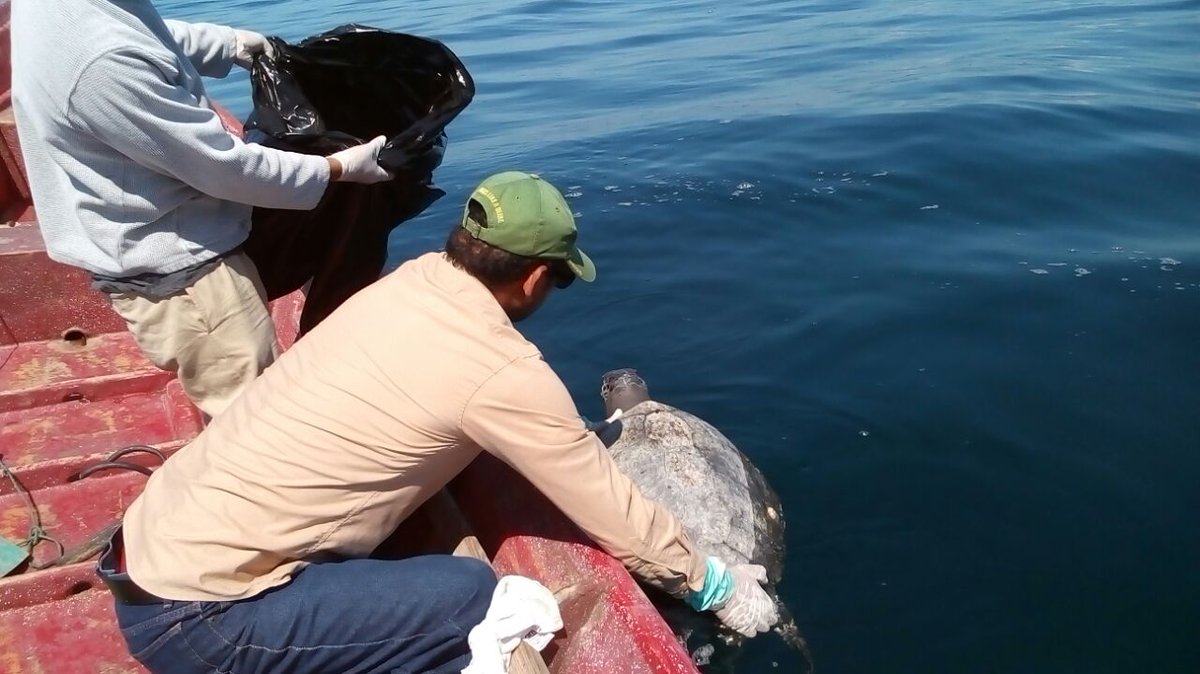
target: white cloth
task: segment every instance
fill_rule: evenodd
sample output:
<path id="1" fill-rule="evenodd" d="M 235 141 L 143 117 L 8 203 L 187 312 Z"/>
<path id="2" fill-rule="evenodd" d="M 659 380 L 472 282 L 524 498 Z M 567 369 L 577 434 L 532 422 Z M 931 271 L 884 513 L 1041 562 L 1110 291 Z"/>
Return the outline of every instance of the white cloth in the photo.
<path id="1" fill-rule="evenodd" d="M 520 576 L 505 576 L 499 580 L 485 619 L 468 634 L 468 642 L 471 652 L 471 662 L 461 674 L 506 674 L 511 655 L 523 640 L 539 652 L 551 641 L 555 632 L 563 626 L 557 602 L 549 590 L 536 581 Z"/>

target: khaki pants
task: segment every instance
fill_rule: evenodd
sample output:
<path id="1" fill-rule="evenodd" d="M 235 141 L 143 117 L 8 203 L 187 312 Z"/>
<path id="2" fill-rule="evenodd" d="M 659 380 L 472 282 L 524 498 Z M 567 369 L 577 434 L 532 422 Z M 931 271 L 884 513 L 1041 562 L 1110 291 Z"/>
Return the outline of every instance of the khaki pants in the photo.
<path id="1" fill-rule="evenodd" d="M 277 354 L 275 328 L 267 309 L 265 290 L 253 262 L 242 252 L 225 258 L 211 271 L 180 293 L 159 299 L 132 293 L 109 294 L 114 309 L 126 322 L 140 347 L 151 361 L 160 368 L 176 372 L 187 395 L 208 416 L 215 416 L 227 407 L 245 387 L 273 361 Z"/>

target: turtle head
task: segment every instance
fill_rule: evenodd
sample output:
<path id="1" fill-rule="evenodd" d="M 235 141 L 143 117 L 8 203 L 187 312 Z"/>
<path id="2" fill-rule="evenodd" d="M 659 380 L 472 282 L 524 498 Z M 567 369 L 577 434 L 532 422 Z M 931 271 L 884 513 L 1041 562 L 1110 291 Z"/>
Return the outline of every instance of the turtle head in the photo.
<path id="1" fill-rule="evenodd" d="M 607 372 L 602 377 L 601 396 L 605 403 L 606 414 L 612 415 L 617 409 L 627 411 L 638 404 L 650 399 L 647 385 L 634 369 L 624 368 Z"/>

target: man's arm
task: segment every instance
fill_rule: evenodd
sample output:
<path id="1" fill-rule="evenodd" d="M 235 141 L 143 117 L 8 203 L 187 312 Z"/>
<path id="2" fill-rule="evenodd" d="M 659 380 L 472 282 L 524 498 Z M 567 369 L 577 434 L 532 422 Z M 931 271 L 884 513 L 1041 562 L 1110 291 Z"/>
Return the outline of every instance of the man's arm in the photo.
<path id="1" fill-rule="evenodd" d="M 523 358 L 502 369 L 479 389 L 465 408 L 462 422 L 465 433 L 476 443 L 517 470 L 607 552 L 622 561 L 629 570 L 643 580 L 675 596 L 684 597 L 704 587 L 707 559 L 693 547 L 677 518 L 657 504 L 643 497 L 637 487 L 617 468 L 602 443 L 586 430 L 564 385 L 543 360 L 535 358 Z"/>
<path id="2" fill-rule="evenodd" d="M 190 92 L 165 80 L 158 69 L 135 52 L 116 52 L 95 61 L 83 72 L 71 98 L 68 116 L 73 121 L 134 162 L 177 179 L 199 191 L 216 198 L 260 207 L 307 210 L 317 206 L 330 180 L 330 163 L 326 158 L 292 153 L 246 143 L 228 133 L 213 110 L 199 104 Z"/>
<path id="3" fill-rule="evenodd" d="M 175 41 L 200 74 L 208 77 L 223 78 L 228 75 L 234 62 L 236 47 L 235 29 L 229 27 L 206 23 L 190 23 L 174 20 L 165 20 L 164 22 Z"/>

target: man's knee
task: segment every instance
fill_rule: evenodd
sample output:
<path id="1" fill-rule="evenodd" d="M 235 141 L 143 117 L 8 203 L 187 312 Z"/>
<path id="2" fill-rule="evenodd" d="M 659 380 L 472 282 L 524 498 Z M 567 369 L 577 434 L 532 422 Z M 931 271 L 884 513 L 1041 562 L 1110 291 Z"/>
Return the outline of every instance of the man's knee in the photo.
<path id="1" fill-rule="evenodd" d="M 485 605 L 490 603 L 491 597 L 497 585 L 497 579 L 494 571 L 488 563 L 472 558 L 461 558 L 464 568 L 463 574 L 467 577 L 469 585 L 475 588 L 476 592 L 484 597 Z"/>
<path id="2" fill-rule="evenodd" d="M 482 621 L 485 616 L 497 584 L 497 579 L 491 566 L 484 562 L 476 559 L 455 557 L 460 567 L 459 572 L 462 577 L 461 581 L 464 588 L 471 591 L 464 596 L 468 599 L 462 609 L 464 621 L 472 625 Z"/>

